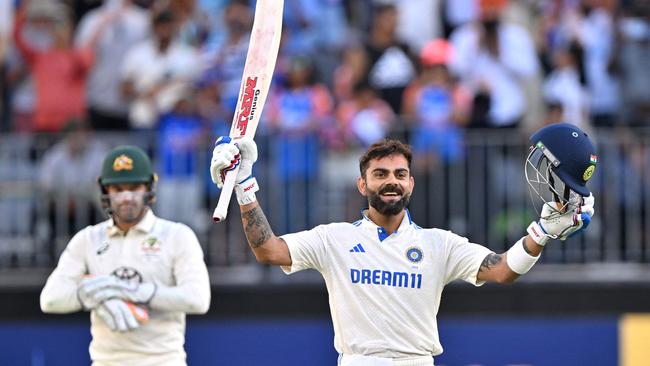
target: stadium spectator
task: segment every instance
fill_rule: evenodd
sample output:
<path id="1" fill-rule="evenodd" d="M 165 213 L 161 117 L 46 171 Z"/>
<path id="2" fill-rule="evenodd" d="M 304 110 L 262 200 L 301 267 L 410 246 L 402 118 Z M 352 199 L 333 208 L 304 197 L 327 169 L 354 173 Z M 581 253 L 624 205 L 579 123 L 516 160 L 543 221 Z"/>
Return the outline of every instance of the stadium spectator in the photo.
<path id="1" fill-rule="evenodd" d="M 67 228 L 65 232 L 55 232 L 52 236 L 68 236 L 90 224 L 96 223 L 101 216 L 101 209 L 96 192 L 97 177 L 100 173 L 101 162 L 108 148 L 101 140 L 95 138 L 86 121 L 76 120 L 70 120 L 64 128 L 64 138 L 45 152 L 40 163 L 38 183 L 43 195 L 50 227 L 56 229 Z"/>
<path id="2" fill-rule="evenodd" d="M 314 66 L 320 76 L 321 82 L 328 86 L 332 85 L 332 75 L 340 61 L 342 51 L 349 37 L 348 26 L 345 19 L 344 0 L 289 0 L 285 4 L 286 37 L 283 41 L 283 53 L 293 56 L 299 55 L 308 56 L 314 61 Z M 290 23 L 294 27 L 288 27 Z"/>
<path id="3" fill-rule="evenodd" d="M 147 11 L 135 5 L 129 0 L 105 0 L 99 8 L 92 10 L 83 16 L 77 29 L 75 42 L 77 46 L 85 44 L 107 16 L 114 18 L 112 22 L 102 31 L 97 42 L 94 50 L 96 58 L 87 81 L 87 95 L 89 111 L 89 120 L 95 130 L 128 130 L 128 103 L 122 97 L 120 86 L 120 78 L 115 76 L 120 70 L 124 57 L 132 46 L 144 40 L 149 36 L 150 28 L 150 20 Z"/>
<path id="4" fill-rule="evenodd" d="M 327 88 L 316 81 L 313 63 L 306 57 L 295 57 L 291 61 L 286 79 L 286 85 L 280 86 L 273 90 L 269 97 L 265 111 L 268 126 L 275 135 L 272 150 L 275 178 L 279 180 L 278 187 L 282 187 L 284 194 L 277 197 L 285 197 L 285 202 L 278 205 L 284 208 L 284 214 L 288 225 L 287 229 L 302 227 L 308 222 L 312 213 L 307 208 L 313 196 L 319 167 L 319 131 L 333 116 L 332 98 Z"/>
<path id="5" fill-rule="evenodd" d="M 88 73 L 93 62 L 93 47 L 103 27 L 99 27 L 83 46 L 77 47 L 72 46 L 72 28 L 67 10 L 60 2 L 49 1 L 24 1 L 18 13 L 14 30 L 14 41 L 29 69 L 34 81 L 35 99 L 33 122 L 30 130 L 37 132 L 59 132 L 70 118 L 84 118 L 86 111 L 85 84 Z M 44 44 L 36 46 L 29 42 L 23 34 L 25 27 L 26 20 L 39 23 L 48 34 L 43 38 Z"/>
<path id="6" fill-rule="evenodd" d="M 445 37 L 449 37 L 453 32 L 456 29 L 468 23 L 474 22 L 478 18 L 479 6 L 479 0 L 441 0 L 442 6 L 441 4 L 442 9 L 441 13 Z"/>
<path id="7" fill-rule="evenodd" d="M 647 64 L 650 59 L 650 8 L 646 3 L 644 7 L 641 1 L 636 1 L 622 9 L 622 15 L 618 23 L 619 42 L 616 53 L 617 57 L 616 62 L 620 72 L 622 91 L 622 111 L 624 121 L 630 125 L 646 126 L 650 124 L 650 69 Z"/>
<path id="8" fill-rule="evenodd" d="M 341 61 L 335 70 L 333 76 L 333 94 L 337 103 L 343 102 L 353 97 L 355 86 L 364 80 L 365 64 L 365 53 L 362 47 L 356 46 L 349 46 L 344 50 Z"/>
<path id="9" fill-rule="evenodd" d="M 207 212 L 203 212 L 201 191 L 204 187 L 202 178 L 205 177 L 204 172 L 200 171 L 200 150 L 212 137 L 208 130 L 208 126 L 196 112 L 195 93 L 190 93 L 185 98 L 178 102 L 173 110 L 162 115 L 157 127 L 158 133 L 158 155 L 157 163 L 161 179 L 158 185 L 157 209 L 161 216 L 171 220 L 184 222 L 194 229 L 201 231 L 205 228 Z M 183 192 L 183 199 L 178 198 L 178 192 Z"/>
<path id="10" fill-rule="evenodd" d="M 480 5 L 480 20 L 460 27 L 450 37 L 456 54 L 450 66 L 453 72 L 473 90 L 475 97 L 472 115 L 469 126 L 474 127 L 485 127 L 508 128 L 517 127 L 524 116 L 527 107 L 524 92 L 523 83 L 536 76 L 540 70 L 532 39 L 525 29 L 518 25 L 502 21 L 502 14 L 508 0 L 481 0 Z"/>
<path id="11" fill-rule="evenodd" d="M 589 129 L 589 97 L 586 89 L 580 74 L 580 66 L 578 63 L 580 59 L 578 55 L 579 49 L 577 43 L 572 43 L 564 48 L 556 47 L 554 53 L 554 67 L 551 72 L 546 78 L 543 89 L 544 98 L 547 100 L 552 100 L 562 104 L 563 116 L 562 118 L 563 122 L 573 124 L 585 130 Z"/>
<path id="12" fill-rule="evenodd" d="M 379 98 L 377 91 L 370 86 L 367 82 L 361 81 L 355 86 L 352 98 L 340 103 L 337 109 L 336 117 L 340 128 L 336 129 L 328 129 L 328 145 L 330 148 L 343 147 L 366 147 L 377 141 L 382 139 L 388 136 L 392 129 L 392 125 L 395 120 L 395 115 L 389 105 L 383 100 Z"/>
<path id="13" fill-rule="evenodd" d="M 246 59 L 252 24 L 253 15 L 246 0 L 233 0 L 225 9 L 223 16 L 223 22 L 226 28 L 225 32 L 215 32 L 208 39 L 202 51 L 202 57 L 206 63 L 207 67 L 201 79 L 208 85 L 213 85 L 218 88 L 224 108 L 229 111 L 235 110 L 239 93 L 242 74 Z"/>
<path id="14" fill-rule="evenodd" d="M 0 80 L 6 81 L 5 76 L 7 64 L 7 55 L 10 47 L 11 33 L 13 26 L 13 18 L 14 14 L 13 1 L 9 0 L 0 0 Z M 0 131 L 4 131 L 9 129 L 9 125 L 8 100 L 7 96 L 8 92 L 5 82 L 2 82 L 0 86 Z"/>
<path id="15" fill-rule="evenodd" d="M 161 115 L 173 109 L 176 104 L 184 98 L 201 70 L 201 63 L 198 54 L 194 48 L 185 45 L 176 40 L 178 25 L 173 13 L 167 9 L 152 13 L 153 38 L 142 42 L 132 47 L 128 52 L 122 65 L 121 76 L 123 98 L 130 100 L 129 113 L 130 127 L 136 129 L 150 129 L 155 128 Z"/>
<path id="16" fill-rule="evenodd" d="M 620 88 L 618 76 L 613 73 L 611 67 L 613 58 L 615 35 L 613 15 L 608 7 L 602 5 L 603 0 L 583 0 L 581 6 L 581 17 L 579 25 L 579 38 L 584 50 L 584 65 L 590 102 L 591 119 L 594 125 L 607 127 L 615 125 L 618 121 L 618 112 L 620 108 Z"/>
<path id="17" fill-rule="evenodd" d="M 436 38 L 441 37 L 443 33 L 443 27 L 441 14 L 442 8 L 441 4 L 442 0 L 412 0 L 410 1 L 395 1 L 394 3 L 398 13 L 397 28 L 396 32 L 399 38 L 407 43 L 412 50 L 420 50 L 430 40 Z"/>
<path id="18" fill-rule="evenodd" d="M 426 172 L 442 163 L 447 164 L 462 159 L 463 139 L 462 129 L 468 120 L 471 109 L 471 95 L 469 91 L 454 80 L 448 69 L 448 65 L 453 55 L 452 46 L 446 41 L 442 39 L 436 39 L 426 44 L 420 53 L 421 72 L 419 78 L 414 81 L 405 92 L 403 106 L 403 114 L 412 127 L 411 136 L 411 142 L 416 159 L 413 164 L 416 168 Z"/>
<path id="19" fill-rule="evenodd" d="M 403 93 L 406 87 L 416 76 L 417 72 L 413 55 L 408 45 L 400 40 L 397 35 L 397 8 L 391 4 L 379 4 L 374 9 L 372 26 L 367 40 L 364 46 L 366 55 L 364 72 L 372 87 L 378 90 L 382 99 L 386 100 L 396 114 L 402 110 L 402 103 Z"/>

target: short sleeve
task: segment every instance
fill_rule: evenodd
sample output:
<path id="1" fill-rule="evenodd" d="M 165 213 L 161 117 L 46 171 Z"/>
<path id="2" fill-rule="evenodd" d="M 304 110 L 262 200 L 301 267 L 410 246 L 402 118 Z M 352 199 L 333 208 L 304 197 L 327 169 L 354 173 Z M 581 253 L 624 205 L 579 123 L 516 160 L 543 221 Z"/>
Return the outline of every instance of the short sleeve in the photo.
<path id="1" fill-rule="evenodd" d="M 477 277 L 480 266 L 486 256 L 493 252 L 491 250 L 481 245 L 470 243 L 468 239 L 447 231 L 446 249 L 447 251 L 447 259 L 445 273 L 445 284 L 458 279 L 468 282 L 476 286 L 482 286 L 486 281 L 478 281 Z"/>
<path id="2" fill-rule="evenodd" d="M 326 258 L 326 252 L 325 229 L 322 225 L 310 230 L 280 236 L 287 244 L 290 253 L 292 264 L 289 266 L 282 266 L 282 270 L 287 274 L 291 274 L 306 269 L 314 269 L 322 273 L 325 268 Z"/>

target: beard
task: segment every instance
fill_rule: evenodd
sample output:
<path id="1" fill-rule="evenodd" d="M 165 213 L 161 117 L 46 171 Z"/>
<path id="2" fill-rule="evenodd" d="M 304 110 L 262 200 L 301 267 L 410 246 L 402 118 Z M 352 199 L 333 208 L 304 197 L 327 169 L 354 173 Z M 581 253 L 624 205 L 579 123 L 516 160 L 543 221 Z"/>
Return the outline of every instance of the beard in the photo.
<path id="1" fill-rule="evenodd" d="M 381 214 L 385 216 L 393 216 L 402 212 L 410 203 L 410 194 L 404 192 L 400 186 L 394 185 L 388 185 L 379 189 L 379 191 L 373 191 L 366 187 L 367 197 L 369 205 L 379 212 Z M 382 199 L 381 195 L 390 192 L 394 192 L 402 196 L 399 200 L 386 202 Z"/>
<path id="2" fill-rule="evenodd" d="M 132 198 L 127 200 L 123 200 L 116 197 L 110 200 L 110 213 L 118 218 L 122 222 L 128 224 L 136 223 L 143 217 L 147 207 L 145 201 L 147 193 L 143 192 L 128 192 L 133 194 Z"/>

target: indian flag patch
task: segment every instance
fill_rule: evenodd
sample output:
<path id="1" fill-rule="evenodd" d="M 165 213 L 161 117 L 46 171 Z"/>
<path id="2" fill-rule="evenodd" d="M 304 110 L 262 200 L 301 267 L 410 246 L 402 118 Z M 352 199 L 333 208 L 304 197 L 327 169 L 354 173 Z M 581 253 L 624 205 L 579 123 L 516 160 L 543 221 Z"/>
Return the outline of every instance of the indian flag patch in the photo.
<path id="1" fill-rule="evenodd" d="M 597 156 L 592 154 L 591 156 L 590 154 L 590 163 L 592 164 L 596 164 L 598 159 Z"/>

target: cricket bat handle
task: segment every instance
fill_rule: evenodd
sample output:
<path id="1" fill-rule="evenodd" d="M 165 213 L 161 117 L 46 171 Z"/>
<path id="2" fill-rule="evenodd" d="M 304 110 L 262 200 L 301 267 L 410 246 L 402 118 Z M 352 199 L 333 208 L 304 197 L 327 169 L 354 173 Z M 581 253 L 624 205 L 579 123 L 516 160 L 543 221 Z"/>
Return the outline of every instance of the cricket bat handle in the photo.
<path id="1" fill-rule="evenodd" d="M 221 191 L 217 205 L 213 213 L 213 220 L 215 223 L 222 222 L 227 217 L 228 208 L 234 188 L 236 183 L 236 179 L 239 169 L 239 164 L 234 169 L 227 172 L 225 176 L 224 184 Z"/>

